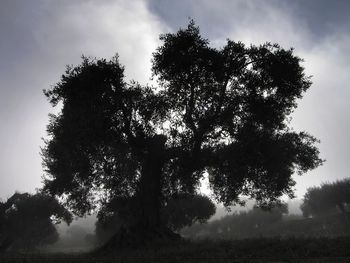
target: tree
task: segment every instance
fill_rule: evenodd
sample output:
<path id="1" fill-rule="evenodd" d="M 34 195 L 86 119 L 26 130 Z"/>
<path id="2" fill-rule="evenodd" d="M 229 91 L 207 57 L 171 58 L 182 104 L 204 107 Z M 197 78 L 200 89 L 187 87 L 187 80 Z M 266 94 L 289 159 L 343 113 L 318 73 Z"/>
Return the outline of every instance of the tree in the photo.
<path id="1" fill-rule="evenodd" d="M 0 203 L 1 208 L 0 213 L 1 222 L 0 227 L 0 247 L 6 249 L 10 247 L 15 248 L 31 248 L 42 245 L 53 243 L 58 240 L 58 234 L 54 224 L 60 223 L 61 219 L 68 223 L 72 222 L 72 217 L 70 213 L 52 197 L 39 193 L 33 195 L 26 193 L 16 193 L 4 203 Z"/>
<path id="2" fill-rule="evenodd" d="M 195 193 L 201 179 L 205 173 L 209 174 L 210 184 L 217 200 L 227 205 L 240 201 L 240 194 L 251 196 L 262 204 L 272 202 L 284 194 L 293 195 L 294 182 L 291 177 L 294 172 L 302 173 L 315 168 L 322 163 L 316 144 L 317 140 L 305 132 L 298 133 L 288 129 L 288 119 L 298 100 L 311 85 L 309 77 L 305 76 L 300 58 L 294 55 L 292 49 L 286 50 L 275 44 L 267 43 L 263 45 L 246 47 L 243 43 L 228 40 L 225 46 L 219 49 L 210 47 L 209 41 L 203 38 L 194 23 L 190 22 L 187 28 L 159 37 L 164 43 L 153 54 L 153 73 L 159 84 L 157 88 L 142 86 L 136 82 L 126 83 L 123 76 L 124 69 L 115 57 L 109 61 L 84 58 L 81 65 L 68 68 L 57 84 L 45 93 L 52 105 L 62 105 L 61 113 L 51 116 L 48 132 L 49 138 L 43 151 L 43 158 L 47 173 L 44 184 L 44 190 L 49 193 L 65 197 L 66 203 L 77 215 L 91 211 L 100 200 L 110 200 L 116 197 L 125 198 L 134 198 L 139 211 L 138 222 L 145 229 L 156 229 L 161 227 L 160 206 L 176 193 Z"/>
<path id="3" fill-rule="evenodd" d="M 314 216 L 318 216 L 327 214 L 331 212 L 339 211 L 343 213 L 350 212 L 349 208 L 350 202 L 350 178 L 345 178 L 347 179 L 339 180 L 333 183 L 325 183 L 318 187 L 313 187 L 309 188 L 304 196 L 303 202 L 301 205 L 301 209 L 305 217 Z"/>

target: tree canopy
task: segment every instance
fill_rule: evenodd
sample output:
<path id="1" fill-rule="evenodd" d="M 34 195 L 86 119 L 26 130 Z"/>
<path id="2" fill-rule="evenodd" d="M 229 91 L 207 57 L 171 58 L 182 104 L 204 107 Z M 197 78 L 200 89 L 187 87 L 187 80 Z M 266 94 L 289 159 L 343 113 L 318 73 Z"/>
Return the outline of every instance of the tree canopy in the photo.
<path id="1" fill-rule="evenodd" d="M 71 214 L 61 205 L 53 197 L 38 193 L 33 195 L 26 193 L 16 193 L 4 203 L 0 203 L 0 247 L 7 248 L 7 247 L 18 248 L 31 248 L 56 242 L 58 239 L 58 234 L 54 224 L 58 224 L 62 220 L 69 224 L 72 220 Z"/>
<path id="2" fill-rule="evenodd" d="M 350 178 L 346 178 L 332 183 L 325 183 L 318 187 L 313 187 L 309 188 L 304 196 L 303 202 L 301 206 L 301 209 L 305 217 L 314 216 L 318 216 L 337 211 L 343 213 L 350 212 L 349 206 L 350 206 Z"/>
<path id="3" fill-rule="evenodd" d="M 134 82 L 124 81 L 124 67 L 120 65 L 117 55 L 112 60 L 83 58 L 83 62 L 75 67 L 68 67 L 58 83 L 45 93 L 52 105 L 63 105 L 59 114 L 51 115 L 48 130 L 49 137 L 43 150 L 43 158 L 47 173 L 44 184 L 44 191 L 63 197 L 68 205 L 77 215 L 91 211 L 100 200 L 110 200 L 116 197 L 125 198 L 136 198 L 141 213 L 140 218 L 149 225 L 160 225 L 160 206 L 176 193 L 196 193 L 200 179 L 207 173 L 216 199 L 227 205 L 240 201 L 241 194 L 255 198 L 259 204 L 271 203 L 284 194 L 293 195 L 294 182 L 291 176 L 296 172 L 300 174 L 315 168 L 322 163 L 316 146 L 317 140 L 306 132 L 295 132 L 288 127 L 288 120 L 299 99 L 311 85 L 310 78 L 305 75 L 300 58 L 293 54 L 293 49 L 286 50 L 275 44 L 266 43 L 259 46 L 246 46 L 242 43 L 229 40 L 220 48 L 211 47 L 209 41 L 200 35 L 199 28 L 191 21 L 187 27 L 175 33 L 164 34 L 160 38 L 163 43 L 153 54 L 153 77 L 159 82 L 157 87 L 144 86 Z"/>

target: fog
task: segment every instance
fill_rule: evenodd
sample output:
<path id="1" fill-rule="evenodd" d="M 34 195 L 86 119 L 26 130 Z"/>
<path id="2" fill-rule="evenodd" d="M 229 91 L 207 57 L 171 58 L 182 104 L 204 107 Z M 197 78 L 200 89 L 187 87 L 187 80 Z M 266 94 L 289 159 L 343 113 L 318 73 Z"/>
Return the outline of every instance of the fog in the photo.
<path id="1" fill-rule="evenodd" d="M 287 209 L 279 211 L 275 208 L 268 210 L 259 209 L 254 207 L 255 203 L 253 200 L 247 200 L 246 205 L 242 206 L 238 205 L 227 208 L 221 205 L 216 205 L 216 211 L 207 222 L 201 223 L 197 222 L 190 226 L 182 228 L 178 233 L 183 237 L 187 239 L 200 240 L 234 240 L 262 238 L 293 238 L 332 237 L 345 236 L 350 234 L 350 224 L 348 220 L 348 215 L 342 215 L 339 211 L 322 215 L 321 217 L 304 217 L 300 208 L 303 201 L 296 199 L 289 200 L 285 202 Z M 41 250 L 47 252 L 84 252 L 96 249 L 104 244 L 96 241 L 95 224 L 97 220 L 96 215 L 91 215 L 84 218 L 77 218 L 69 225 L 62 223 L 56 226 L 60 237 L 58 241 L 54 244 L 42 247 Z"/>

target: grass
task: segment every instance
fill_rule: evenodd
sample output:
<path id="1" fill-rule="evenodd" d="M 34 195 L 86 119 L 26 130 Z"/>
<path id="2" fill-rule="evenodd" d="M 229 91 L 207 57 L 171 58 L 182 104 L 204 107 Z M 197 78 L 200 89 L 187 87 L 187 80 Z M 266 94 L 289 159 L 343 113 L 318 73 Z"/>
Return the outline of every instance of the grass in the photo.
<path id="1" fill-rule="evenodd" d="M 304 262 L 308 263 L 321 262 L 350 262 L 350 237 L 344 237 L 340 238 L 304 238 L 306 239 L 294 238 L 283 239 L 277 238 L 266 238 L 228 241 L 211 241 L 207 240 L 197 241 L 187 241 L 175 242 L 164 245 L 153 245 L 146 248 L 131 249 L 127 249 L 105 252 L 75 253 L 66 254 L 62 253 L 23 252 L 19 253 L 9 252 L 0 255 L 0 263 L 33 263 L 56 262 L 71 263 L 76 262 L 97 263 L 114 262 L 112 263 L 149 262 L 156 263 L 160 262 L 171 263 L 213 262 L 217 263 L 226 262 L 239 263 L 248 262 Z"/>

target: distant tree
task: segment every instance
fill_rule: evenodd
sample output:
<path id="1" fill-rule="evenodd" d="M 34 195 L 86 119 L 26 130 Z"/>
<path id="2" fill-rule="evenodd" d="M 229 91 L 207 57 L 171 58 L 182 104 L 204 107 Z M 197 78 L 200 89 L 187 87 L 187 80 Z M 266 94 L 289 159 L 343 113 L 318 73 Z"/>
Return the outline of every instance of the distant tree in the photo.
<path id="1" fill-rule="evenodd" d="M 161 209 L 161 219 L 164 225 L 165 225 L 175 232 L 186 226 L 190 226 L 196 222 L 204 223 L 215 213 L 216 209 L 215 204 L 206 196 L 200 195 L 180 194 L 171 198 Z M 134 212 L 133 211 L 134 203 L 133 205 L 134 200 L 122 200 L 118 199 L 106 204 L 105 204 L 98 214 L 97 218 L 95 234 L 99 243 L 102 243 L 106 241 L 122 227 L 125 227 L 131 225 L 136 221 Z"/>
<path id="2" fill-rule="evenodd" d="M 260 203 L 272 202 L 284 194 L 293 195 L 293 181 L 292 176 L 295 172 L 302 173 L 315 168 L 321 164 L 315 138 L 305 132 L 295 133 L 288 128 L 289 115 L 297 105 L 297 101 L 311 85 L 310 79 L 304 73 L 300 58 L 294 55 L 292 49 L 286 50 L 274 43 L 247 47 L 242 43 L 229 40 L 221 49 L 209 47 L 209 41 L 200 35 L 199 29 L 191 21 L 187 28 L 160 36 L 163 43 L 153 54 L 153 74 L 159 84 L 157 88 L 142 86 L 134 82 L 128 83 L 124 82 L 124 70 L 116 57 L 109 61 L 84 58 L 82 64 L 76 67 L 68 67 L 60 82 L 44 92 L 53 106 L 62 105 L 60 113 L 51 116 L 48 132 L 49 138 L 43 151 L 43 157 L 47 173 L 44 183 L 44 190 L 51 194 L 65 197 L 65 204 L 79 215 L 90 212 L 102 200 L 111 200 L 115 198 L 133 198 L 139 212 L 137 228 L 151 231 L 162 228 L 160 209 L 174 194 L 195 193 L 201 178 L 208 172 L 210 184 L 217 199 L 227 205 L 240 201 L 240 193 L 253 197 Z"/>
<path id="3" fill-rule="evenodd" d="M 313 187 L 309 188 L 304 196 L 303 202 L 301 205 L 301 209 L 305 217 L 313 216 L 317 216 L 329 213 L 337 210 L 343 213 L 350 212 L 349 205 L 350 207 L 350 178 L 345 178 L 347 179 L 339 180 L 333 183 L 325 183 L 318 187 Z"/>
<path id="4" fill-rule="evenodd" d="M 272 223 L 283 220 L 282 219 L 283 215 L 288 214 L 288 206 L 287 204 L 283 202 L 270 209 L 263 209 L 254 205 L 253 209 L 247 212 L 247 217 L 252 223 L 255 227 L 263 227 Z"/>
<path id="5" fill-rule="evenodd" d="M 14 248 L 32 248 L 38 246 L 56 242 L 58 238 L 58 234 L 54 224 L 56 224 L 63 220 L 68 223 L 70 223 L 72 219 L 71 215 L 63 206 L 59 204 L 57 200 L 52 197 L 40 193 L 32 195 L 27 193 L 16 193 L 4 203 L 0 204 L 1 209 L 0 214 L 1 221 L 0 228 L 0 246 L 4 249 L 11 247 Z"/>

